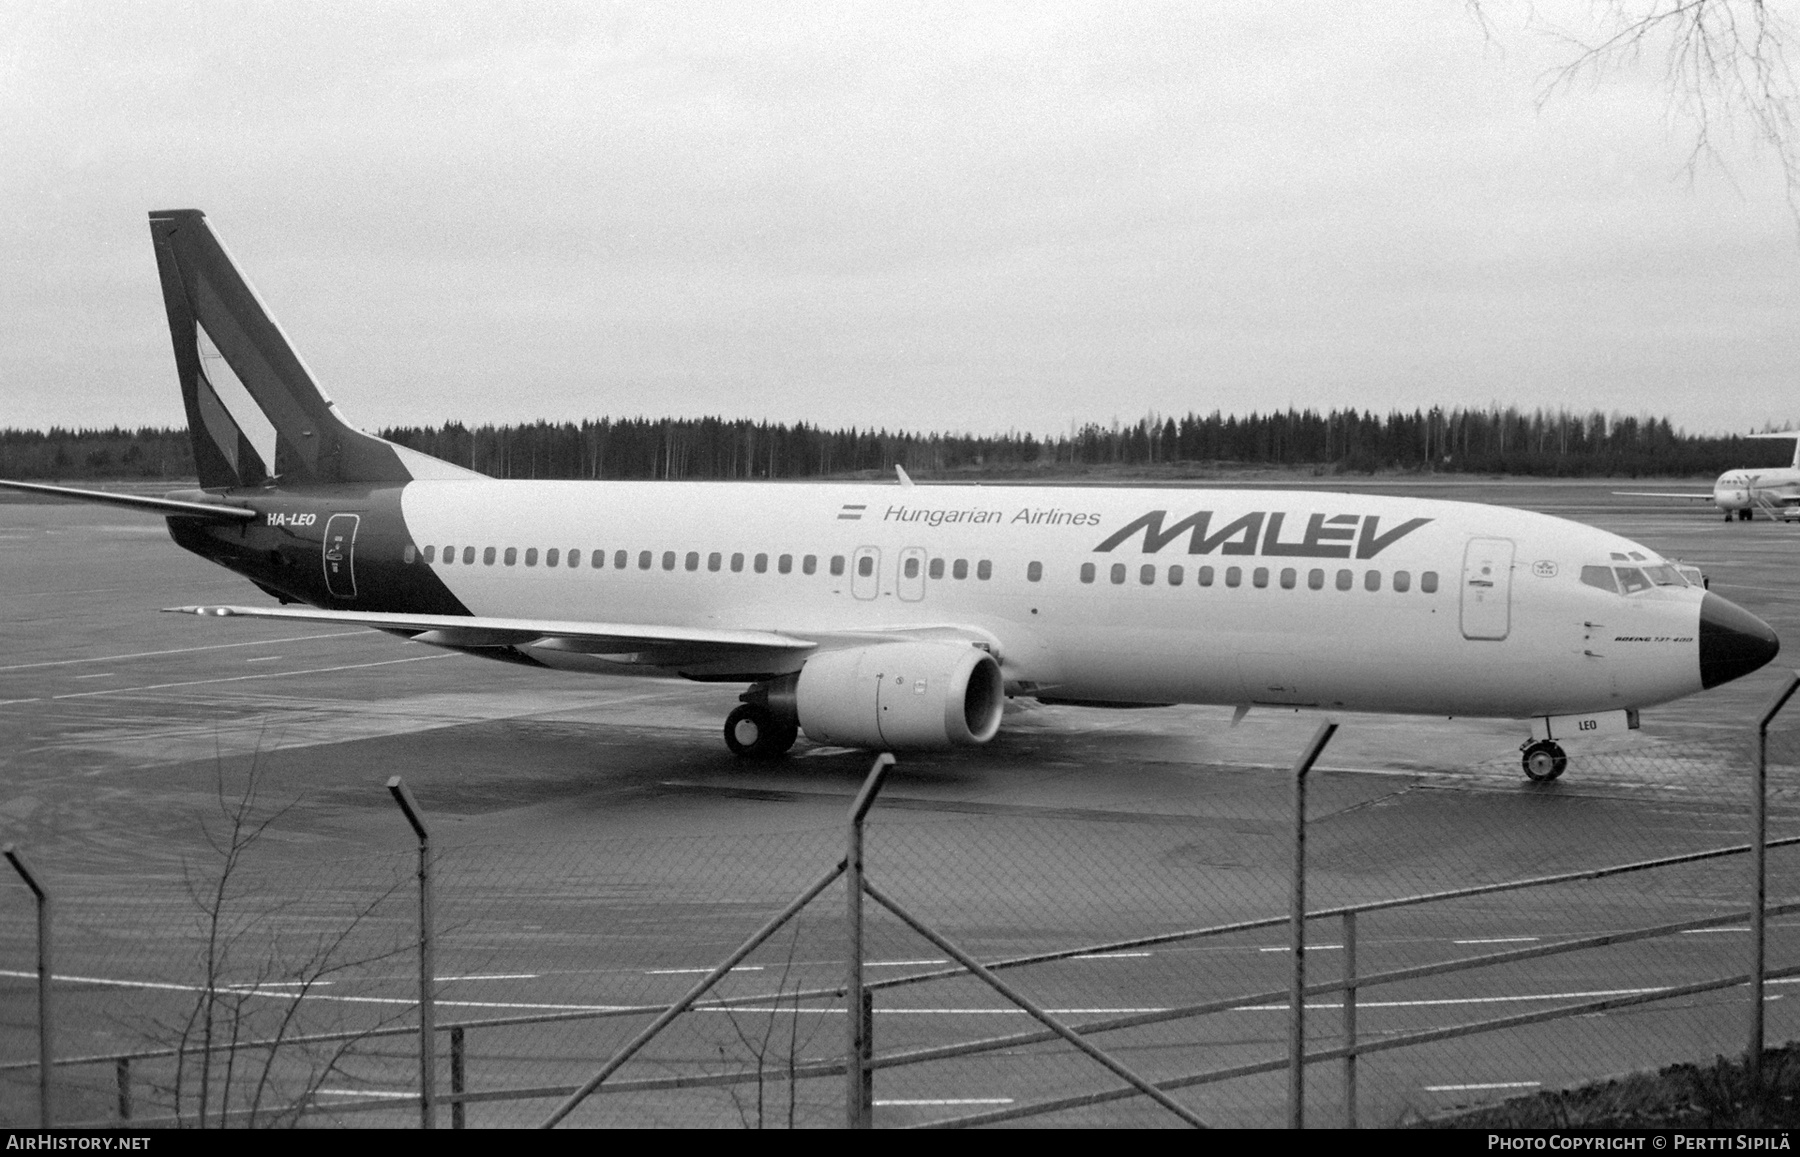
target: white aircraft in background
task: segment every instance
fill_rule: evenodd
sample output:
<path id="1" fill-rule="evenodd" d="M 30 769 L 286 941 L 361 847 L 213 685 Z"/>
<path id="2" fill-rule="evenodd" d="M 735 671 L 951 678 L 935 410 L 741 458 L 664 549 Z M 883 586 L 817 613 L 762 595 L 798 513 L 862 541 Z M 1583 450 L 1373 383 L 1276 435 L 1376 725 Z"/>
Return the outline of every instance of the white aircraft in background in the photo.
<path id="1" fill-rule="evenodd" d="M 1726 520 L 1753 520 L 1755 510 L 1760 509 L 1771 519 L 1786 521 L 1800 519 L 1800 431 L 1748 434 L 1749 438 L 1794 440 L 1796 444 L 1793 462 L 1786 467 L 1728 470 L 1717 479 L 1710 493 L 1657 491 L 1651 492 L 1615 491 L 1618 496 L 1646 497 L 1713 502 L 1723 513 Z"/>
<path id="2" fill-rule="evenodd" d="M 198 210 L 153 212 L 151 227 L 201 488 L 154 499 L 10 481 L 3 486 L 163 513 L 175 542 L 248 578 L 274 603 L 176 608 L 193 614 L 362 625 L 421 643 L 528 666 L 748 684 L 724 728 L 727 746 L 744 758 L 779 757 L 802 732 L 817 742 L 898 750 L 983 744 L 997 734 L 1008 697 L 1093 707 L 1208 704 L 1529 719 L 1522 767 L 1534 779 L 1555 779 L 1567 762 L 1559 739 L 1635 728 L 1639 710 L 1736 679 L 1770 662 L 1780 643 L 1760 619 L 1694 584 L 1655 551 L 1615 534 L 1542 514 L 1486 505 L 1318 492 L 703 482 L 496 481 L 355 430 L 324 395 Z"/>

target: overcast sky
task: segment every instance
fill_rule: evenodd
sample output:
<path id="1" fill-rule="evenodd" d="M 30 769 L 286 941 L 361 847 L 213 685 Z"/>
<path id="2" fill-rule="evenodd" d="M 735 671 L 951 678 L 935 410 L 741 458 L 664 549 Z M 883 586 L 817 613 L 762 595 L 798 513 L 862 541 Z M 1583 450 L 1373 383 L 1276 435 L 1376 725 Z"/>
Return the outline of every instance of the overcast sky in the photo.
<path id="1" fill-rule="evenodd" d="M 778 5 L 71 3 L 0 3 L 0 199 L 11 222 L 0 248 L 0 426 L 181 424 L 182 416 L 145 214 L 153 208 L 203 208 L 336 402 L 360 426 L 702 414 L 925 429 L 1066 431 L 1072 421 L 1283 407 L 1563 406 L 1663 415 L 1698 433 L 1800 419 L 1800 241 L 1774 165 L 1743 133 L 1721 138 L 1724 164 L 1683 176 L 1692 131 L 1670 108 L 1657 60 L 1536 104 L 1546 71 L 1572 55 L 1556 30 L 1581 34 L 1594 8 L 1583 0 L 1489 1 L 1491 41 L 1459 0 L 1267 4 Z"/>

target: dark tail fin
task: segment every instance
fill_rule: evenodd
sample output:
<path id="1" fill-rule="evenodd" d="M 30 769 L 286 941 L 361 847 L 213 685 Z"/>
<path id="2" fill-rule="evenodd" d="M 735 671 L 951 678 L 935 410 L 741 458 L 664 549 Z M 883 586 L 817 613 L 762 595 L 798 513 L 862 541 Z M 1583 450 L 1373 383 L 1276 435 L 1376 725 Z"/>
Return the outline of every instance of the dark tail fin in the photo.
<path id="1" fill-rule="evenodd" d="M 198 210 L 152 211 L 150 223 L 200 485 L 209 488 L 257 485 L 272 479 L 301 484 L 357 482 L 398 483 L 418 478 L 474 477 L 458 467 L 396 445 L 351 427 L 324 393 Z"/>

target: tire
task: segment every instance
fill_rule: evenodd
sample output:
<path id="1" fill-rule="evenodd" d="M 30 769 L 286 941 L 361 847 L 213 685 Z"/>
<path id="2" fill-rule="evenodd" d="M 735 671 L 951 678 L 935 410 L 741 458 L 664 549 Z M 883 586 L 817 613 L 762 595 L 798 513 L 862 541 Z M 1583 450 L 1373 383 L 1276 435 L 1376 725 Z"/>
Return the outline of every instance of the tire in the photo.
<path id="1" fill-rule="evenodd" d="M 1521 766 L 1526 776 L 1534 782 L 1550 782 L 1561 776 L 1567 767 L 1567 757 L 1560 745 L 1550 740 L 1531 742 L 1522 748 Z"/>
<path id="2" fill-rule="evenodd" d="M 778 758 L 793 746 L 798 734 L 797 726 L 777 719 L 767 708 L 756 704 L 742 704 L 731 712 L 724 725 L 724 737 L 728 749 L 740 759 L 764 760 Z"/>

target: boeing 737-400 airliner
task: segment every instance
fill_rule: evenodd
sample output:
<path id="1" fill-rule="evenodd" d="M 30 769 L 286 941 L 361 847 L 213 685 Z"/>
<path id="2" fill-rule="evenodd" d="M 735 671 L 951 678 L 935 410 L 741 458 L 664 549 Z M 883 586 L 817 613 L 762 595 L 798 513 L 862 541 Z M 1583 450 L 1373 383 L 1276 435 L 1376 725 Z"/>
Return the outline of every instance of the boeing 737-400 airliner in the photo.
<path id="1" fill-rule="evenodd" d="M 1098 707 L 1184 703 L 1513 718 L 1532 724 L 1522 763 L 1532 779 L 1554 779 L 1566 766 L 1560 739 L 1635 727 L 1638 711 L 1758 670 L 1778 653 L 1777 637 L 1760 619 L 1689 582 L 1656 551 L 1614 534 L 1542 514 L 1478 504 L 1318 492 L 842 484 L 506 481 L 490 479 L 356 430 L 327 398 L 198 210 L 152 212 L 150 222 L 200 486 L 157 499 L 23 483 L 1 485 L 162 513 L 177 543 L 248 578 L 271 604 L 180 607 L 189 613 L 366 626 L 430 645 L 530 666 L 747 684 L 725 727 L 725 742 L 741 757 L 777 757 L 803 732 L 816 742 L 895 749 L 982 744 L 997 734 L 1007 697 Z"/>

